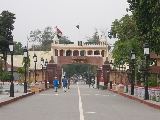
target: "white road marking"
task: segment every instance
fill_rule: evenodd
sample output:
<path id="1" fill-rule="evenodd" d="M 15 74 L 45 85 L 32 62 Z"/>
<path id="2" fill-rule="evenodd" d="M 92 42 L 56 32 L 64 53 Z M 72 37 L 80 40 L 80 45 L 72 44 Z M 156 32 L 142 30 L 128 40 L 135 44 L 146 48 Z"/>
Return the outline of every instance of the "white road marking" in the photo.
<path id="1" fill-rule="evenodd" d="M 97 112 L 85 112 L 88 113 L 92 113 L 92 114 Z"/>
<path id="2" fill-rule="evenodd" d="M 79 108 L 80 116 L 80 120 L 84 120 L 84 116 L 83 112 L 82 103 L 81 99 L 80 92 L 78 84 L 77 83 L 78 89 L 79 101 Z"/>
<path id="3" fill-rule="evenodd" d="M 83 95 L 90 95 L 88 94 L 80 94 Z"/>
<path id="4" fill-rule="evenodd" d="M 110 96 L 108 95 L 102 95 L 105 96 Z"/>

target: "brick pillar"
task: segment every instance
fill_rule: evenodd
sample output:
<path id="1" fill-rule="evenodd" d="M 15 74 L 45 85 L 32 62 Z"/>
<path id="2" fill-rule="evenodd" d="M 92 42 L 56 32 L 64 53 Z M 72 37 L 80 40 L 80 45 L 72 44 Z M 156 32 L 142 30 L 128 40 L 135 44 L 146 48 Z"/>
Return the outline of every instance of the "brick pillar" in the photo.
<path id="1" fill-rule="evenodd" d="M 101 78 L 102 74 L 102 70 L 99 68 L 97 71 L 97 88 L 99 88 L 99 78 Z"/>
<path id="2" fill-rule="evenodd" d="M 53 80 L 56 75 L 57 66 L 58 65 L 54 63 L 53 57 L 52 55 L 51 59 L 48 64 L 47 69 L 47 81 L 48 81 L 50 85 L 48 86 L 53 86 Z"/>
<path id="3" fill-rule="evenodd" d="M 102 65 L 103 74 L 104 82 L 104 87 L 107 88 L 109 81 L 109 71 L 111 70 L 110 65 L 107 57 L 106 60 L 104 64 L 105 65 Z"/>

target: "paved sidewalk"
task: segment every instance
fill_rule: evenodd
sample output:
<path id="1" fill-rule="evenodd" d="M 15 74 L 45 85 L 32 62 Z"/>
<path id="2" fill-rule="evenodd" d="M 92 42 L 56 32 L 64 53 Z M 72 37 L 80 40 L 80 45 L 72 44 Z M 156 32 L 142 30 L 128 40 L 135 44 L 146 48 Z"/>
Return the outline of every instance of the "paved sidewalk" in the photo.
<path id="1" fill-rule="evenodd" d="M 120 95 L 121 95 L 128 98 L 139 102 L 154 108 L 159 109 L 160 109 L 160 102 L 158 102 L 150 100 L 145 100 L 141 97 L 135 96 L 136 95 L 131 95 L 128 93 L 120 93 Z M 118 94 L 117 91 L 108 90 L 111 91 Z"/>
<path id="2" fill-rule="evenodd" d="M 10 93 L 9 92 L 10 88 L 10 84 L 9 83 L 7 84 L 2 85 L 3 87 L 3 91 L 0 95 L 0 107 L 8 104 L 18 100 L 34 94 L 35 93 L 30 92 L 24 93 L 24 87 L 25 86 L 21 85 L 14 84 L 14 97 L 10 97 Z"/>

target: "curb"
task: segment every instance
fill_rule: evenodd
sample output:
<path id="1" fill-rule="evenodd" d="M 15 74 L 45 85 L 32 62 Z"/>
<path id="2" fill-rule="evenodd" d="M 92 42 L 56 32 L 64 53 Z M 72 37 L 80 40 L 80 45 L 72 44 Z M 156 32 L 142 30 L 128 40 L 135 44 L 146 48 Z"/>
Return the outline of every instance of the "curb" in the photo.
<path id="1" fill-rule="evenodd" d="M 119 93 L 119 94 L 123 96 L 123 97 L 127 97 L 128 98 L 136 101 L 144 104 L 157 109 L 160 109 L 160 105 L 155 104 L 147 101 L 145 100 L 140 99 L 133 96 L 127 95 L 123 93 Z M 117 91 L 113 91 L 109 89 L 108 90 L 110 91 L 118 94 L 118 93 Z"/>
<path id="2" fill-rule="evenodd" d="M 0 103 L 0 107 L 2 107 L 3 106 L 11 103 L 21 99 L 32 95 L 36 93 L 33 92 L 32 93 L 28 93 L 28 94 L 16 97 L 11 99 L 7 101 L 2 102 Z"/>

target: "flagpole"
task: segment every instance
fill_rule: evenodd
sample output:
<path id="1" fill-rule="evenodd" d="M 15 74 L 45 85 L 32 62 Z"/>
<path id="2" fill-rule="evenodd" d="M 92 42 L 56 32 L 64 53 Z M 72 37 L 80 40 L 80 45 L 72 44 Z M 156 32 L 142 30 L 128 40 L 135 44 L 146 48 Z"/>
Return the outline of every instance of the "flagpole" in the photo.
<path id="1" fill-rule="evenodd" d="M 80 40 L 80 22 L 79 24 L 79 42 Z"/>
<path id="2" fill-rule="evenodd" d="M 78 41 L 80 41 L 80 23 L 76 26 L 78 30 L 78 35 L 79 33 L 78 37 Z"/>

